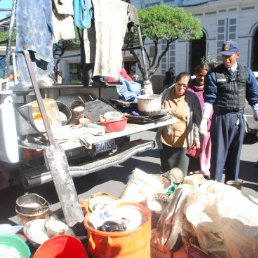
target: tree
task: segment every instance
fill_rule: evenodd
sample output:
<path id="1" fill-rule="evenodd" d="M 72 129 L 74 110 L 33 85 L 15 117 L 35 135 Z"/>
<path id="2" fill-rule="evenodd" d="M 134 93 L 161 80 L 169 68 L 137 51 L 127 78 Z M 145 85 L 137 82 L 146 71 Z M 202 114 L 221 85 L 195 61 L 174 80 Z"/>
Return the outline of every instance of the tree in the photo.
<path id="1" fill-rule="evenodd" d="M 0 46 L 5 46 L 7 45 L 9 32 L 7 31 L 1 31 L 0 34 Z M 16 40 L 16 32 L 14 29 L 13 33 L 12 42 L 12 46 L 15 46 Z"/>
<path id="2" fill-rule="evenodd" d="M 201 38 L 203 34 L 201 26 L 200 21 L 189 13 L 180 8 L 163 5 L 155 5 L 145 9 L 138 9 L 138 16 L 139 18 L 143 43 L 148 39 L 151 40 L 154 46 L 154 54 L 151 58 L 144 45 L 144 51 L 146 55 L 147 59 L 147 68 L 148 78 L 141 61 L 134 49 L 129 51 L 136 59 L 140 70 L 145 80 L 152 77 L 160 65 L 162 57 L 166 54 L 169 49 L 170 44 L 178 39 L 183 39 L 188 40 L 193 39 L 197 39 Z M 132 46 L 135 42 L 137 38 L 137 33 L 129 32 L 126 38 L 126 46 L 128 47 Z M 159 53 L 158 46 L 160 42 L 165 40 L 166 44 L 166 48 Z"/>
<path id="3" fill-rule="evenodd" d="M 75 39 L 67 40 L 61 40 L 54 44 L 53 47 L 53 54 L 56 61 L 55 63 L 54 70 L 55 75 L 56 79 L 57 82 L 60 83 L 62 79 L 62 76 L 60 70 L 60 62 L 62 57 L 67 50 L 73 49 L 80 46 L 79 32 L 76 27 L 74 27 L 75 31 Z"/>

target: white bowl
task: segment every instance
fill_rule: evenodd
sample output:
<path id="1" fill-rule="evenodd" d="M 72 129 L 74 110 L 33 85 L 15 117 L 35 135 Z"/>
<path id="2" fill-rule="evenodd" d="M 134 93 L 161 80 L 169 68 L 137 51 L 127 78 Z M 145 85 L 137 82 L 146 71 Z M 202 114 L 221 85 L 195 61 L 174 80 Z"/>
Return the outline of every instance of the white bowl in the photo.
<path id="1" fill-rule="evenodd" d="M 104 115 L 104 117 L 106 120 L 107 121 L 121 120 L 123 116 L 123 113 L 116 111 L 109 111 L 111 112 L 106 112 Z"/>
<path id="2" fill-rule="evenodd" d="M 30 221 L 25 224 L 24 229 L 24 233 L 25 235 L 35 247 L 37 247 L 42 244 L 53 236 L 62 234 L 69 235 L 74 235 L 74 231 L 70 228 L 64 223 L 60 221 L 48 219 L 36 219 Z M 53 222 L 49 224 L 45 222 L 49 221 Z M 55 225 L 54 227 L 52 223 L 56 224 Z M 48 226 L 48 228 L 45 227 Z"/>

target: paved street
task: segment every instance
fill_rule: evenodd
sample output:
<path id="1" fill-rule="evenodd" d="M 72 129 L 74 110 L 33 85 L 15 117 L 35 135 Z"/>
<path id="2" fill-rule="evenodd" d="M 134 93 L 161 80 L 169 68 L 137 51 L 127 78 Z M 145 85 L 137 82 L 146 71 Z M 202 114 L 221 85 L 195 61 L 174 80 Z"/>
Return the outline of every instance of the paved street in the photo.
<path id="1" fill-rule="evenodd" d="M 143 153 L 134 157 L 121 165 L 94 173 L 90 175 L 79 178 L 75 178 L 74 181 L 79 198 L 87 198 L 98 192 L 105 192 L 118 197 L 124 190 L 128 177 L 134 168 L 139 168 L 149 173 L 159 173 L 160 166 L 159 165 L 159 152 L 155 150 Z M 51 183 L 36 187 L 26 190 L 21 187 L 23 186 L 16 186 L 0 191 L 0 223 L 17 223 L 17 218 L 15 212 L 15 199 L 26 192 L 37 193 L 47 199 L 51 204 L 51 210 L 55 211 L 61 208 L 53 185 L 54 184 Z M 258 140 L 254 137 L 247 137 L 244 144 L 241 159 L 240 178 L 244 180 L 244 184 L 241 192 L 249 194 L 254 197 L 258 198 L 258 169 L 253 166 L 258 157 Z M 138 138 L 151 139 L 156 134 L 150 131 L 135 135 L 134 138 Z"/>

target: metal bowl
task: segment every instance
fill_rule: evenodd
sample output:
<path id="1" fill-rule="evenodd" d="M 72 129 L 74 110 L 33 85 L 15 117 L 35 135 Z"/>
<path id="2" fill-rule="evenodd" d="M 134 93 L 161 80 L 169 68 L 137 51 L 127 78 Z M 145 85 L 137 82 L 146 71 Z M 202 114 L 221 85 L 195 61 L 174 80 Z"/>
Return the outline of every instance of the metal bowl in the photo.
<path id="1" fill-rule="evenodd" d="M 48 210 L 49 210 L 49 204 L 46 199 L 34 193 L 27 193 L 22 196 L 18 197 L 16 200 L 16 212 L 25 215 L 35 215 L 40 214 Z"/>
<path id="2" fill-rule="evenodd" d="M 66 119 L 61 119 L 62 126 L 63 125 L 64 125 L 68 124 L 72 117 L 72 112 L 70 108 L 65 104 L 61 102 L 57 101 L 56 101 L 59 111 L 60 112 L 61 112 L 65 115 Z"/>

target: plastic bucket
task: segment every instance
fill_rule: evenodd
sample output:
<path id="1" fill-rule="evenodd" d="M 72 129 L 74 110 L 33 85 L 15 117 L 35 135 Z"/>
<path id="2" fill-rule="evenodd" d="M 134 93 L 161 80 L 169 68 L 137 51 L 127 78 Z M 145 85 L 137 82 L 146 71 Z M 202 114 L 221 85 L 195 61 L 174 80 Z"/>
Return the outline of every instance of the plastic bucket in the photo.
<path id="1" fill-rule="evenodd" d="M 17 257 L 14 255 L 20 255 L 20 257 L 25 258 L 29 258 L 31 254 L 30 250 L 28 246 L 22 239 L 15 235 L 3 235 L 1 236 L 0 237 L 0 245 L 2 246 L 0 250 L 0 257 Z"/>
<path id="2" fill-rule="evenodd" d="M 68 235 L 60 235 L 62 236 L 57 236 L 50 239 L 43 243 L 36 251 L 33 257 L 34 258 L 88 258 L 88 256 L 80 240 L 72 236 Z"/>
<path id="3" fill-rule="evenodd" d="M 94 257 L 105 258 L 117 257 L 130 258 L 146 258 L 150 257 L 150 249 L 151 227 L 151 214 L 149 210 L 144 205 L 131 203 L 130 205 L 136 206 L 147 218 L 146 222 L 139 227 L 137 229 L 123 232 L 105 232 L 97 230 L 91 227 L 88 222 L 90 214 L 86 215 L 84 220 L 84 224 L 87 230 L 88 234 L 89 243 L 88 244 L 88 253 Z"/>

